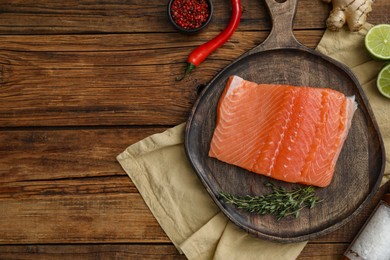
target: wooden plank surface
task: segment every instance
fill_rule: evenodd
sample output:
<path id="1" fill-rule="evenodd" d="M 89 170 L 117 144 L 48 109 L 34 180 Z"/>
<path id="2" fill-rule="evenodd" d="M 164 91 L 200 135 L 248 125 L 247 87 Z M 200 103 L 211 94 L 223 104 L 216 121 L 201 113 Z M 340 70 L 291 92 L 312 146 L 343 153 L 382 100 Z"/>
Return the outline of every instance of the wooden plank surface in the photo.
<path id="1" fill-rule="evenodd" d="M 173 80 L 184 71 L 186 57 L 193 48 L 213 37 L 224 27 L 222 22 L 217 20 L 213 22 L 218 28 L 210 28 L 205 32 L 195 36 L 185 36 L 174 32 L 164 33 L 152 30 L 154 24 L 168 28 L 160 19 L 134 22 L 134 17 L 149 18 L 153 8 L 162 9 L 162 3 L 148 4 L 148 8 L 140 8 L 141 4 L 135 1 L 128 5 L 121 1 L 98 4 L 93 1 L 66 2 L 56 1 L 37 1 L 40 3 L 25 1 L 1 1 L 0 10 L 4 10 L 0 15 L 0 33 L 3 28 L 6 35 L 0 36 L 0 82 L 2 89 L 0 96 L 2 103 L 0 110 L 0 125 L 4 127 L 25 126 L 100 125 L 158 125 L 177 124 L 184 121 L 196 97 L 195 90 L 198 85 L 207 83 L 216 73 L 244 52 L 261 43 L 268 34 L 269 21 L 259 14 L 264 13 L 264 7 L 260 1 L 244 1 L 243 21 L 238 31 L 225 45 L 210 56 L 202 66 L 195 71 L 192 76 L 179 83 Z M 55 20 L 62 25 L 67 24 L 61 15 L 81 16 L 85 13 L 104 12 L 116 18 L 122 18 L 117 14 L 118 8 L 129 8 L 127 17 L 134 25 L 141 26 L 148 32 L 139 32 L 132 34 L 117 34 L 116 27 L 110 29 L 109 34 L 81 34 L 89 31 L 82 22 L 72 22 L 69 31 L 61 31 L 47 19 L 42 18 L 34 21 L 47 29 L 35 31 L 34 22 L 28 19 L 35 19 L 41 15 L 55 14 Z M 325 18 L 328 11 L 327 5 L 309 0 L 299 1 L 296 23 L 296 28 L 310 28 L 296 31 L 297 38 L 308 47 L 314 48 L 322 36 Z M 389 3 L 384 0 L 377 0 L 374 12 L 369 16 L 375 23 L 386 17 Z M 20 30 L 25 30 L 34 35 L 12 35 Z M 218 2 L 215 10 L 228 9 L 224 3 Z M 103 29 L 98 22 L 94 23 L 92 14 L 88 23 Z M 322 22 L 314 26 L 305 23 L 313 23 L 317 18 Z M 47 36 L 53 31 L 66 34 Z M 252 26 L 256 24 L 255 28 L 246 28 L 246 24 Z M 113 25 L 103 19 L 105 25 Z M 164 8 L 158 12 L 164 15 Z M 220 15 L 227 18 L 227 12 Z M 17 25 L 23 21 L 26 25 Z M 246 18 L 251 21 L 246 23 Z"/>
<path id="2" fill-rule="evenodd" d="M 115 160 L 115 156 L 132 143 L 186 120 L 196 96 L 197 87 L 208 82 L 216 73 L 244 52 L 261 43 L 267 36 L 271 25 L 263 1 L 242 0 L 244 11 L 241 23 L 236 33 L 225 45 L 214 53 L 189 77 L 179 83 L 173 79 L 184 71 L 186 57 L 193 48 L 217 35 L 228 23 L 230 11 L 228 1 L 213 1 L 215 13 L 212 22 L 206 31 L 197 35 L 187 36 L 177 33 L 169 23 L 165 12 L 168 1 L 114 0 L 101 1 L 87 0 L 0 0 L 0 177 L 0 259 L 185 259 L 171 243 L 148 209 L 134 185 Z M 387 188 L 383 188 L 368 207 L 353 220 L 335 232 L 311 241 L 298 259 L 338 259 Z M 294 28 L 298 40 L 312 48 L 316 46 L 325 29 L 325 21 L 331 6 L 316 0 L 300 0 Z M 368 21 L 374 24 L 389 21 L 389 1 L 377 0 Z"/>
<path id="3" fill-rule="evenodd" d="M 71 260 L 80 258 L 85 259 L 164 259 L 169 260 L 186 259 L 184 255 L 180 255 L 173 245 L 157 244 L 150 245 L 128 244 L 122 244 L 118 245 L 112 244 L 105 244 L 101 245 L 20 245 L 14 246 L 10 245 L 4 246 L 0 246 L 0 259 L 38 259 L 44 260 L 59 259 L 67 259 Z M 347 248 L 349 244 L 321 244 L 311 243 L 306 246 L 297 260 L 313 260 L 311 259 L 322 260 L 339 259 L 339 257 Z M 330 255 L 328 252 L 332 252 Z"/>
<path id="4" fill-rule="evenodd" d="M 125 174 L 116 160 L 116 156 L 121 152 L 129 145 L 150 135 L 165 130 L 165 128 L 145 128 L 126 128 L 104 129 L 51 129 L 33 130 L 29 129 L 19 130 L 6 130 L 0 131 L 0 173 L 1 177 L 0 182 L 18 182 L 34 180 L 51 180 L 71 178 L 97 177 L 114 176 L 118 175 L 125 176 Z"/>
<path id="5" fill-rule="evenodd" d="M 0 258 L 12 260 L 29 259 L 38 259 L 42 260 L 63 259 L 67 260 L 80 259 L 154 259 L 162 259 L 169 260 L 186 259 L 184 255 L 180 255 L 173 245 L 157 244 L 150 245 L 128 244 L 122 244 L 118 245 L 112 244 L 105 244 L 101 245 L 36 245 L 0 246 Z M 311 259 L 322 260 L 337 259 L 347 248 L 347 244 L 308 244 L 298 259 L 301 260 L 313 260 Z M 332 256 L 324 252 L 333 252 Z"/>
<path id="6" fill-rule="evenodd" d="M 27 199 L 16 198 L 6 199 L 1 199 L 2 212 L 0 214 L 1 219 L 0 228 L 2 232 L 0 244 L 26 244 L 49 243 L 69 243 L 73 241 L 80 243 L 121 243 L 130 241 L 134 243 L 167 242 L 168 239 L 153 216 L 145 205 L 139 194 L 110 194 L 110 192 L 90 195 L 51 195 L 50 193 L 44 198 L 31 197 Z"/>
<path id="7" fill-rule="evenodd" d="M 0 244 L 18 244 L 63 243 L 70 241 L 81 243 L 130 242 L 144 243 L 151 242 L 170 242 L 144 203 L 133 184 L 115 160 L 115 156 L 125 149 L 128 145 L 147 136 L 164 130 L 166 128 L 130 128 L 116 129 L 71 129 L 0 131 L 0 144 L 9 143 L 0 150 L 0 173 L 2 177 L 0 184 L 0 204 L 2 209 L 0 213 L 0 229 L 2 233 Z M 351 241 L 357 231 L 356 227 L 361 226 L 385 190 L 385 186 L 374 200 L 372 204 L 355 219 L 338 230 L 315 240 L 316 243 L 337 241 L 347 243 Z M 121 140 L 114 143 L 108 140 Z"/>
<path id="8" fill-rule="evenodd" d="M 60 0 L 0 0 L 0 7 L 0 34 L 50 34 L 99 33 L 174 32 L 174 28 L 170 25 L 166 15 L 166 11 L 168 0 L 151 0 L 146 2 L 142 0 L 111 0 L 105 1 L 83 0 L 69 0 L 65 2 Z M 331 7 L 320 0 L 300 0 L 298 6 L 295 22 L 295 29 L 313 29 L 324 28 L 326 19 Z M 243 14 L 239 30 L 260 30 L 269 29 L 271 25 L 267 11 L 263 1 L 242 0 Z M 214 9 L 214 14 L 212 22 L 208 28 L 209 31 L 217 31 L 221 29 L 228 23 L 230 13 L 229 0 L 213 1 Z M 389 15 L 385 7 L 387 0 L 377 0 L 369 21 L 375 23 L 384 19 Z"/>
<path id="9" fill-rule="evenodd" d="M 0 258 L 7 256 L 11 252 L 40 259 L 49 253 L 54 258 L 53 251 L 65 257 L 76 256 L 80 253 L 88 255 L 93 253 L 100 254 L 116 254 L 124 250 L 129 253 L 135 251 L 143 257 L 147 257 L 151 251 L 163 255 L 173 252 L 173 247 L 161 245 L 169 244 L 169 240 L 150 214 L 145 205 L 141 204 L 141 199 L 135 199 L 136 193 L 134 198 L 120 194 L 112 194 L 100 188 L 86 189 L 93 192 L 89 196 L 82 191 L 72 195 L 35 195 L 30 195 L 30 199 L 0 199 L 1 204 L 4 210 L 1 216 L 3 220 L 0 229 L 6 231 L 2 236 L 0 243 L 9 245 L 0 246 Z M 371 205 L 364 210 L 358 217 L 343 227 L 327 236 L 311 241 L 302 253 L 299 259 L 318 259 L 335 259 L 344 251 L 366 219 L 381 196 L 386 190 L 382 188 Z M 65 243 L 69 241 L 78 241 L 78 243 L 100 243 L 96 245 L 80 245 L 76 246 L 58 245 L 38 245 L 44 243 Z M 132 243 L 126 246 L 101 243 Z M 31 246 L 20 246 L 11 244 L 35 244 Z M 96 190 L 100 190 L 100 195 L 96 196 Z M 68 186 L 76 186 L 77 181 Z M 34 181 L 29 186 L 35 186 Z M 64 241 L 64 231 L 67 235 Z M 9 227 L 10 223 L 16 223 Z M 176 251 L 174 257 L 178 256 Z M 35 197 L 39 196 L 39 201 Z M 53 217 L 57 221 L 52 221 Z M 139 248 L 139 243 L 143 244 Z M 169 260 L 171 256 L 166 256 Z"/>
<path id="10" fill-rule="evenodd" d="M 0 246 L 0 259 L 33 259 L 50 260 L 54 258 L 69 259 L 69 260 L 81 258 L 84 259 L 136 259 L 164 259 L 168 260 L 182 259 L 186 259 L 184 255 L 180 255 L 173 245 L 155 244 L 151 246 L 145 245 L 124 244 L 118 245 L 105 244 L 101 245 L 36 245 Z M 301 260 L 313 260 L 311 259 L 322 260 L 339 259 L 339 257 L 347 248 L 348 244 L 321 244 L 311 243 L 305 247 L 298 259 Z M 326 253 L 327 252 L 332 252 L 332 254 Z"/>
<path id="11" fill-rule="evenodd" d="M 36 245 L 0 246 L 0 259 L 18 260 L 23 259 L 38 259 L 43 260 L 62 259 L 67 260 L 82 259 L 86 260 L 105 259 L 147 259 L 154 260 L 158 259 L 173 260 L 186 259 L 185 255 L 180 255 L 174 246 L 169 244 L 154 244 L 150 245 L 130 244 L 104 244 L 102 245 Z"/>
<path id="12" fill-rule="evenodd" d="M 0 125 L 9 127 L 22 126 L 107 125 L 173 125 L 185 121 L 196 96 L 196 87 L 209 81 L 214 74 L 240 55 L 262 42 L 269 33 L 260 31 L 236 33 L 225 46 L 211 55 L 208 60 L 189 77 L 179 83 L 174 79 L 183 73 L 187 54 L 196 46 L 217 34 L 215 33 L 205 33 L 195 41 L 189 36 L 174 37 L 170 34 L 102 35 L 20 36 L 0 36 L 0 51 L 1 87 L 0 98 L 2 102 L 0 109 Z M 305 45 L 314 48 L 317 44 L 324 31 L 298 31 L 297 36 Z"/>
<path id="13" fill-rule="evenodd" d="M 1 14 L 0 19 L 0 33 L 7 34 L 39 34 L 98 33 L 110 32 L 121 33 L 144 32 L 173 32 L 174 28 L 169 23 L 166 13 L 168 1 L 154 0 L 149 1 L 137 0 L 128 1 L 122 0 L 95 1 L 91 0 L 70 0 L 65 2 L 60 0 L 40 0 L 36 1 L 28 0 L 17 0 L 13 1 L 1 0 L 0 5 Z M 330 6 L 320 2 L 309 0 L 301 0 L 296 22 L 296 28 L 322 28 Z M 270 29 L 270 23 L 267 11 L 262 1 L 242 0 L 242 5 L 244 10 L 240 30 L 247 30 Z M 214 9 L 213 21 L 207 29 L 213 31 L 219 30 L 228 23 L 230 11 L 229 1 L 213 1 Z M 311 8 L 314 12 L 307 12 L 303 9 Z"/>

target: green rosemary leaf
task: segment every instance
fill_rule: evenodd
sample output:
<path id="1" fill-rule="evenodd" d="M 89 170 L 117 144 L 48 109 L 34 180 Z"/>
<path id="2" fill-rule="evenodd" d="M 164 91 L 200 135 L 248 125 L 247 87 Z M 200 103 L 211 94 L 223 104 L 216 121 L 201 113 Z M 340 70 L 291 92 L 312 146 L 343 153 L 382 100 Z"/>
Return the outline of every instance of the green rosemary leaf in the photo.
<path id="1" fill-rule="evenodd" d="M 282 187 L 277 187 L 270 182 L 266 182 L 264 185 L 271 188 L 272 192 L 266 195 L 254 196 L 249 195 L 243 196 L 234 196 L 228 193 L 222 192 L 219 194 L 221 199 L 230 204 L 234 205 L 238 208 L 251 213 L 255 213 L 261 215 L 270 214 L 275 215 L 278 220 L 290 215 L 294 215 L 296 218 L 300 216 L 300 211 L 305 207 L 312 208 L 322 201 L 315 195 L 315 188 L 311 186 L 296 188 L 292 190 L 288 190 Z"/>

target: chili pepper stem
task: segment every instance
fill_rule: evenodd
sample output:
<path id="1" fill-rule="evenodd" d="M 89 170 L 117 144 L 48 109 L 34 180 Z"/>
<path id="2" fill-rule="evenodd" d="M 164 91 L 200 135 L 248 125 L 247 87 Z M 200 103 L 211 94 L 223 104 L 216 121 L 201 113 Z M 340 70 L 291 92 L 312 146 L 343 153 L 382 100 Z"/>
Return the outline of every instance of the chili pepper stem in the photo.
<path id="1" fill-rule="evenodd" d="M 191 63 L 187 63 L 187 65 L 184 75 L 176 77 L 176 81 L 180 81 L 185 78 L 188 74 L 192 72 L 192 69 L 193 71 L 196 67 L 195 65 Z"/>

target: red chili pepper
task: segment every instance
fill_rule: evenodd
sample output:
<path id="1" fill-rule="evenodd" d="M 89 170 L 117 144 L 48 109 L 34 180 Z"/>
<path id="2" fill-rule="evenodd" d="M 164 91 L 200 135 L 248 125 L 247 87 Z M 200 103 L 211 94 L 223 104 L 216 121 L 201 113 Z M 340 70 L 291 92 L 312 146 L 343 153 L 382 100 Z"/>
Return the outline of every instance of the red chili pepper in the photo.
<path id="1" fill-rule="evenodd" d="M 181 80 L 194 69 L 198 66 L 214 51 L 224 44 L 232 35 L 234 33 L 240 22 L 242 11 L 240 0 L 231 0 L 232 10 L 232 14 L 229 22 L 227 26 L 221 33 L 211 40 L 201 45 L 192 51 L 188 57 L 187 62 L 188 64 L 185 72 L 183 76 L 175 79 L 177 80 Z"/>

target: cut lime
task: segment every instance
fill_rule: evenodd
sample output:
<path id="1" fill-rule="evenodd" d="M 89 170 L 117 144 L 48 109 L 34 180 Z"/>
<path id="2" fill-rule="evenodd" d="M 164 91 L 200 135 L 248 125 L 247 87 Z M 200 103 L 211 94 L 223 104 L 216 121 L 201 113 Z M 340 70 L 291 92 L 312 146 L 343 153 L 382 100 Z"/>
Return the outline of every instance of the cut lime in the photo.
<path id="1" fill-rule="evenodd" d="M 390 24 L 381 24 L 373 27 L 369 30 L 365 37 L 365 45 L 367 49 L 374 57 L 379 59 L 382 60 L 390 60 Z"/>
<path id="2" fill-rule="evenodd" d="M 383 94 L 385 97 L 390 98 L 390 64 L 387 64 L 379 73 L 377 79 L 377 86 L 381 94 Z"/>

